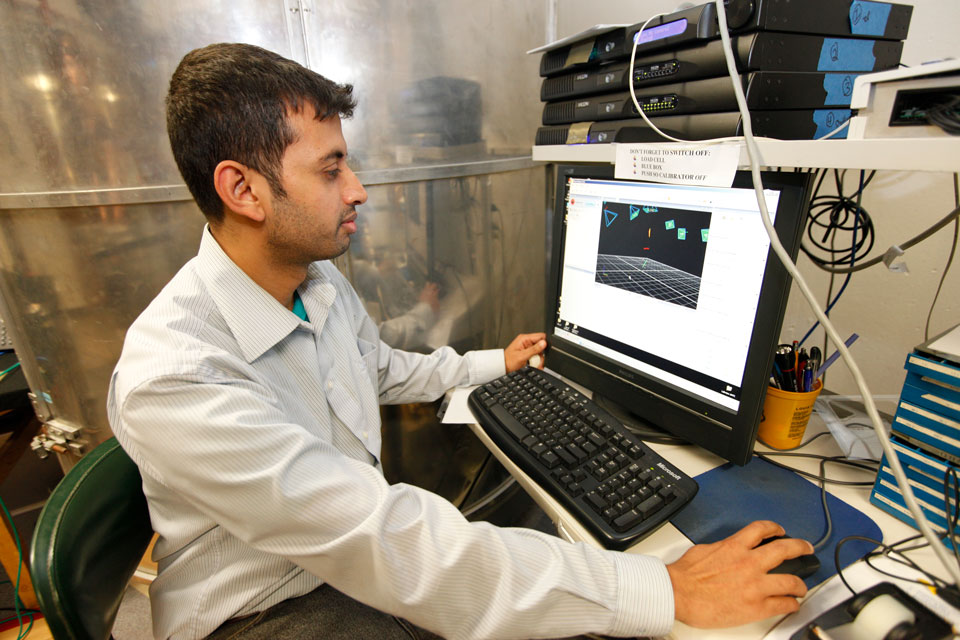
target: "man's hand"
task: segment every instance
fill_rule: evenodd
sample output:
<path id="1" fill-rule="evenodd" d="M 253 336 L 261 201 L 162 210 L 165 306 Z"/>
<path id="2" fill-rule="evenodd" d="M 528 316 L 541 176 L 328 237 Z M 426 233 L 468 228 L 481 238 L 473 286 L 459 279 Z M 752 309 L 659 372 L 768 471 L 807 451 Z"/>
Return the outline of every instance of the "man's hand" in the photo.
<path id="1" fill-rule="evenodd" d="M 541 354 L 547 346 L 545 333 L 524 334 L 519 335 L 505 348 L 504 355 L 506 370 L 508 373 L 521 368 L 526 365 L 531 356 Z M 543 359 L 542 357 L 538 368 L 543 369 Z"/>
<path id="2" fill-rule="evenodd" d="M 763 539 L 785 534 L 781 526 L 771 521 L 755 521 L 724 540 L 711 544 L 694 546 L 673 564 L 667 566 L 673 585 L 675 600 L 675 619 L 693 627 L 712 628 L 737 626 L 772 616 L 792 613 L 800 607 L 796 598 L 805 596 L 807 589 L 802 580 L 794 575 L 766 573 L 787 559 L 814 552 L 810 542 L 798 539 L 782 539 L 757 547 Z"/>

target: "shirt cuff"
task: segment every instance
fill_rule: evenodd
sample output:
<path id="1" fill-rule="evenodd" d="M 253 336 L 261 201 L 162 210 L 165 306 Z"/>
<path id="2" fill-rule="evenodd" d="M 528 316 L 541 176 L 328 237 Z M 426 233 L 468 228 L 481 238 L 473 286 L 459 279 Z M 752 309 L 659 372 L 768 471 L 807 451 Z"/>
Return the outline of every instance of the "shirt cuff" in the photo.
<path id="1" fill-rule="evenodd" d="M 468 384 L 472 385 L 483 384 L 506 374 L 506 367 L 503 348 L 468 352 L 465 356 L 468 362 L 469 380 Z"/>
<path id="2" fill-rule="evenodd" d="M 636 635 L 658 637 L 667 635 L 672 628 L 674 619 L 674 604 L 672 583 L 665 565 L 660 559 L 650 556 L 627 554 L 613 554 L 620 582 L 617 614 L 611 634 L 615 636 L 632 636 Z"/>

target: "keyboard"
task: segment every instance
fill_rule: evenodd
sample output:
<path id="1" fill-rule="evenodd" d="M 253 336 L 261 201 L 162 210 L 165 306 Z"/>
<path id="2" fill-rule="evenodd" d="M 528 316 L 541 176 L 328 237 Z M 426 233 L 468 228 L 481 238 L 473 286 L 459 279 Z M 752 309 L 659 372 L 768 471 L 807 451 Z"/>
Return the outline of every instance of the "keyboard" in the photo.
<path id="1" fill-rule="evenodd" d="M 477 388 L 469 396 L 468 405 L 478 422 L 493 441 L 512 461 L 567 510 L 606 548 L 620 550 L 627 548 L 665 523 L 694 497 L 698 490 L 696 482 L 653 451 L 619 421 L 581 393 L 555 376 L 533 367 L 524 367 Z"/>

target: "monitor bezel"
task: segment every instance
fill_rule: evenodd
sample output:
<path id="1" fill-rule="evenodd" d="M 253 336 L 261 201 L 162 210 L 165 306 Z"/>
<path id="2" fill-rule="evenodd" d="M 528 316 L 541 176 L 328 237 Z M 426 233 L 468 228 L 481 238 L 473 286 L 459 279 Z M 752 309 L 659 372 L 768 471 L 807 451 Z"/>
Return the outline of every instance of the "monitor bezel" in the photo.
<path id="1" fill-rule="evenodd" d="M 791 278 L 771 248 L 768 253 L 742 385 L 740 407 L 737 412 L 697 398 L 689 393 L 592 352 L 554 333 L 564 245 L 564 220 L 568 178 L 615 179 L 613 165 L 557 165 L 555 200 L 549 238 L 550 269 L 546 297 L 547 338 L 549 349 L 545 362 L 548 368 L 566 378 L 608 398 L 662 430 L 698 445 L 736 464 L 745 465 L 752 455 L 773 360 L 790 290 Z M 764 188 L 780 190 L 774 226 L 780 240 L 792 258 L 796 260 L 809 201 L 812 173 L 760 172 Z M 737 171 L 732 187 L 753 189 L 753 181 L 749 171 Z"/>

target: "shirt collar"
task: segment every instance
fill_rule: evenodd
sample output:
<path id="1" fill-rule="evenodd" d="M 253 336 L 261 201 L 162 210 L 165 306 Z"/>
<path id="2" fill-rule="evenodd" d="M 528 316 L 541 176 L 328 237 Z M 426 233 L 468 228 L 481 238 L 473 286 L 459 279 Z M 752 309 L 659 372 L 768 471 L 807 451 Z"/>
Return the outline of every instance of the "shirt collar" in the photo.
<path id="1" fill-rule="evenodd" d="M 252 362 L 302 325 L 307 329 L 320 328 L 335 297 L 335 288 L 324 281 L 325 277 L 316 265 L 309 265 L 307 277 L 299 289 L 311 322 L 303 322 L 240 269 L 222 249 L 205 225 L 198 255 L 198 272 L 239 346 L 247 362 Z M 319 299 L 312 299 L 319 293 Z"/>

